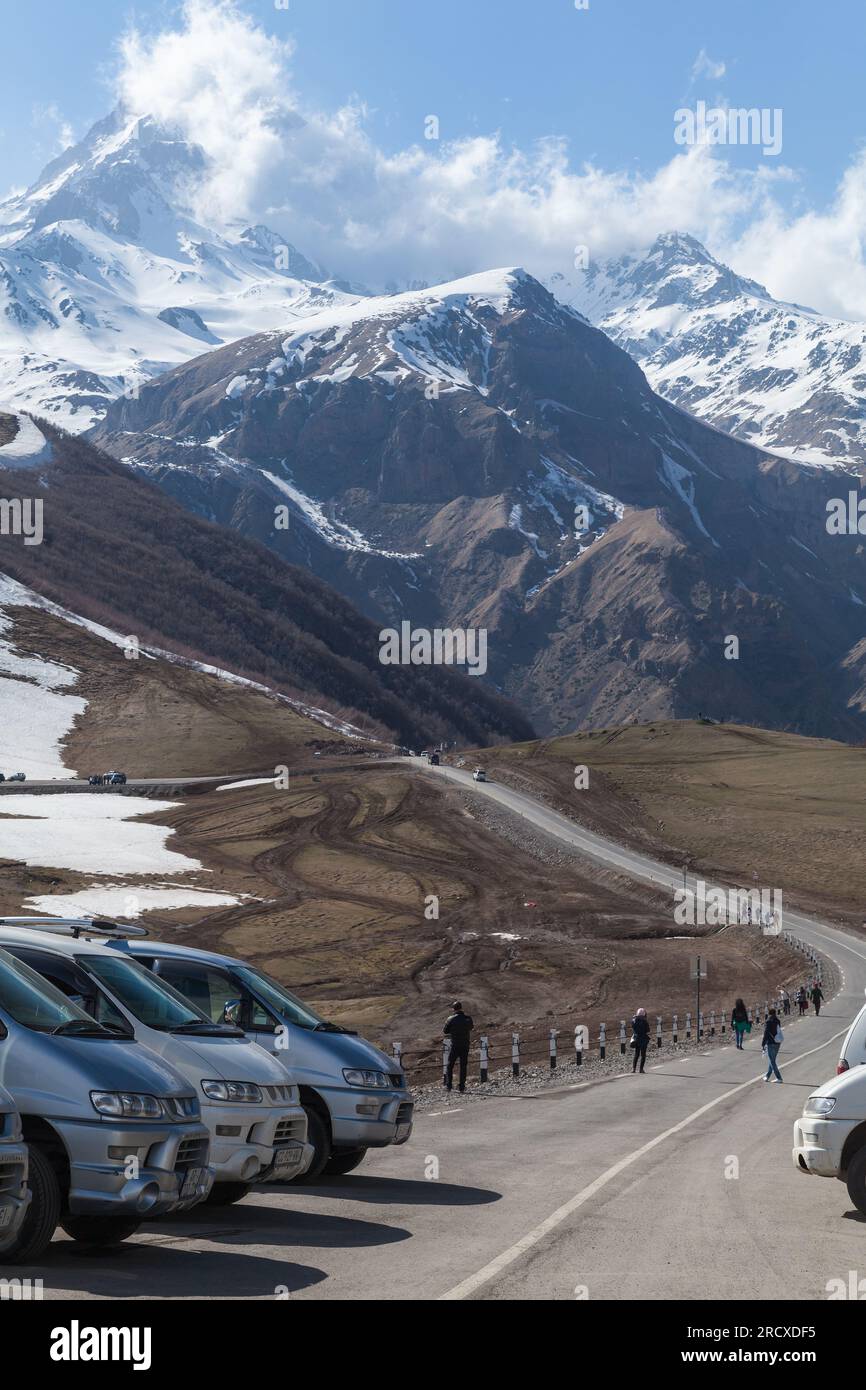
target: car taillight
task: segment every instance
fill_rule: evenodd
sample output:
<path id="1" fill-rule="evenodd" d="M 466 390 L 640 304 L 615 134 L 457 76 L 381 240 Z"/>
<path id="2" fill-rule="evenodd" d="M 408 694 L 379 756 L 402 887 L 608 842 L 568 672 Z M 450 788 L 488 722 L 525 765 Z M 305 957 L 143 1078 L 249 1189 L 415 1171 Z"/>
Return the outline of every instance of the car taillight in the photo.
<path id="1" fill-rule="evenodd" d="M 844 1073 L 850 1068 L 848 1062 L 843 1057 L 837 1065 L 836 1071 L 838 1076 Z"/>

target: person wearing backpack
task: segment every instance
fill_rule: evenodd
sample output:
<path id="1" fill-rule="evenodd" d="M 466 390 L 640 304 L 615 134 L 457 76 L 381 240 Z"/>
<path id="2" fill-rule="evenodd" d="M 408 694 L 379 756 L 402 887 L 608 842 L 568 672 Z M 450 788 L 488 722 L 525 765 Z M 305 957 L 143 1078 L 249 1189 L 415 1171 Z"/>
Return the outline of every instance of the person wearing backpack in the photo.
<path id="1" fill-rule="evenodd" d="M 820 1015 L 821 1004 L 824 998 L 823 992 L 821 989 L 820 984 L 816 981 L 811 991 L 811 999 L 815 1009 L 816 1016 Z"/>
<path id="2" fill-rule="evenodd" d="M 775 1008 L 770 1008 L 765 1026 L 762 1044 L 762 1050 L 766 1051 L 768 1058 L 768 1068 L 763 1080 L 768 1083 L 775 1073 L 775 1081 L 780 1084 L 783 1079 L 777 1065 L 777 1056 L 782 1042 L 785 1037 Z"/>
<path id="3" fill-rule="evenodd" d="M 737 1050 L 743 1050 L 743 1040 L 745 1035 L 751 1028 L 747 1009 L 742 999 L 738 998 L 732 1011 L 731 1019 L 735 1034 Z"/>

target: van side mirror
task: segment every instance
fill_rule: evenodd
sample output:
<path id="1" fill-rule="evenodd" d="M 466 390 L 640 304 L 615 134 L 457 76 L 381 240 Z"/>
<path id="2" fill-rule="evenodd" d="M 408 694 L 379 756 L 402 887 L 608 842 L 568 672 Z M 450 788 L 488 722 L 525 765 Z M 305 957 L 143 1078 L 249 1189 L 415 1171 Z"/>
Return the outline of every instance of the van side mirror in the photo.
<path id="1" fill-rule="evenodd" d="M 241 1009 L 241 999 L 226 1000 L 223 1010 L 222 1022 L 234 1026 L 240 1026 Z"/>

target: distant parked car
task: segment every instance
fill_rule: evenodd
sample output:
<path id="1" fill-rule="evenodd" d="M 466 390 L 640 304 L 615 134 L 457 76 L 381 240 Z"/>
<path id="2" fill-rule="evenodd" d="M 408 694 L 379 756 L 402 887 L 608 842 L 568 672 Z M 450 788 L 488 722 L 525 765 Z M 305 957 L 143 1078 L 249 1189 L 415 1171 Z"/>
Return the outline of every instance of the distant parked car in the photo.
<path id="1" fill-rule="evenodd" d="M 108 785 L 125 785 L 127 781 L 127 775 L 123 772 L 111 770 L 103 775 L 103 784 Z"/>
<path id="2" fill-rule="evenodd" d="M 18 772 L 11 775 L 7 780 L 10 782 L 25 782 L 26 778 L 25 774 L 22 772 Z"/>
<path id="3" fill-rule="evenodd" d="M 480 767 L 476 767 L 473 772 L 473 779 L 477 782 L 487 782 L 486 773 L 484 769 Z"/>

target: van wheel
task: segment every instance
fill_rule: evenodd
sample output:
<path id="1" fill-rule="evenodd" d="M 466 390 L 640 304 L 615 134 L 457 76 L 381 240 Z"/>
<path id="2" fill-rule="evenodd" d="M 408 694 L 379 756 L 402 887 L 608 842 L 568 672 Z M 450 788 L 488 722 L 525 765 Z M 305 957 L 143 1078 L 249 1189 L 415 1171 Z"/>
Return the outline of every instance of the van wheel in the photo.
<path id="1" fill-rule="evenodd" d="M 251 1184 L 239 1182 L 220 1182 L 213 1185 L 205 1201 L 207 1205 L 220 1207 L 231 1205 L 245 1198 L 251 1189 Z"/>
<path id="2" fill-rule="evenodd" d="M 358 1149 L 333 1153 L 326 1163 L 323 1169 L 323 1174 L 331 1176 L 348 1174 L 359 1166 L 367 1154 L 367 1148 Z"/>
<path id="3" fill-rule="evenodd" d="M 39 1148 L 31 1143 L 29 1147 L 29 1172 L 28 1183 L 32 1197 L 26 1217 L 17 1237 L 10 1247 L 2 1252 L 2 1263 L 34 1263 L 49 1246 L 60 1219 L 62 1204 L 60 1185 L 55 1170 Z"/>
<path id="4" fill-rule="evenodd" d="M 136 1232 L 142 1223 L 140 1219 L 109 1216 L 68 1215 L 61 1222 L 62 1229 L 76 1242 L 95 1247 L 109 1247 L 118 1245 Z"/>
<path id="5" fill-rule="evenodd" d="M 308 1123 L 307 1141 L 313 1146 L 314 1152 L 312 1161 L 308 1170 L 304 1173 L 291 1179 L 292 1185 L 314 1182 L 322 1173 L 331 1156 L 330 1136 L 328 1127 L 318 1111 L 312 1108 L 304 1107 Z"/>
<path id="6" fill-rule="evenodd" d="M 846 1184 L 849 1196 L 857 1209 L 861 1214 L 866 1215 L 866 1145 L 856 1152 L 847 1167 Z"/>

